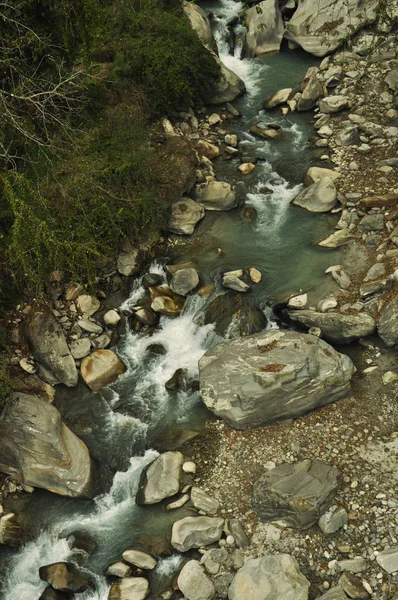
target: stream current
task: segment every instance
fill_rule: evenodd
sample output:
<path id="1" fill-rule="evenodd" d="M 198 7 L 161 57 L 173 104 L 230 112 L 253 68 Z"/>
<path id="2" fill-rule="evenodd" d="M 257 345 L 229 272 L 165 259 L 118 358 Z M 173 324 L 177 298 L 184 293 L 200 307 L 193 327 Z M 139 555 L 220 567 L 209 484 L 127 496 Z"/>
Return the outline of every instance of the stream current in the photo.
<path id="1" fill-rule="evenodd" d="M 78 595 L 80 600 L 107 600 L 109 584 L 103 574 L 107 566 L 128 547 L 145 547 L 145 540 L 160 538 L 171 530 L 172 522 L 191 513 L 183 508 L 168 514 L 162 507 L 139 507 L 134 502 L 142 469 L 157 456 L 156 448 L 165 436 L 201 428 L 209 416 L 197 391 L 168 393 L 164 385 L 177 368 L 186 368 L 193 379 L 198 377 L 198 361 L 206 350 L 224 340 L 215 334 L 213 325 L 197 326 L 194 318 L 204 302 L 198 295 L 188 299 L 182 315 L 174 319 L 162 317 L 158 330 L 151 336 L 142 336 L 127 330 L 117 349 L 129 369 L 102 397 L 87 391 L 83 386 L 64 397 L 57 395 L 56 405 L 68 425 L 88 446 L 93 456 L 115 474 L 108 492 L 90 500 L 64 498 L 42 490 L 35 490 L 24 510 L 26 518 L 36 533 L 36 538 L 17 551 L 3 549 L 0 570 L 0 597 L 5 600 L 37 600 L 46 586 L 39 578 L 39 566 L 63 560 L 79 561 L 79 553 L 70 549 L 66 538 L 72 532 L 85 531 L 96 539 L 98 546 L 84 568 L 95 580 L 95 589 Z M 234 184 L 249 204 L 255 207 L 258 216 L 252 223 L 242 219 L 239 210 L 207 214 L 195 233 L 198 249 L 193 257 L 188 245 L 182 244 L 180 258 L 194 260 L 204 283 L 216 283 L 216 294 L 220 291 L 220 279 L 222 271 L 255 266 L 263 273 L 263 279 L 254 292 L 261 307 L 269 315 L 267 300 L 314 287 L 322 283 L 324 270 L 333 262 L 333 253 L 313 245 L 329 233 L 336 220 L 334 216 L 312 215 L 289 204 L 301 188 L 304 173 L 314 162 L 310 141 L 312 127 L 307 116 L 296 113 L 283 117 L 276 112 L 268 113 L 261 110 L 263 100 L 277 89 L 297 86 L 308 68 L 317 63 L 314 58 L 299 51 L 287 51 L 254 59 L 240 59 L 239 25 L 235 53 L 229 54 L 227 23 L 243 9 L 243 3 L 232 0 L 203 0 L 200 5 L 211 15 L 220 55 L 225 64 L 245 81 L 247 93 L 233 105 L 243 114 L 233 125 L 233 130 L 244 145 L 246 153 L 260 158 L 253 173 L 245 178 L 237 170 L 238 160 L 214 162 L 218 178 Z M 181 558 L 176 554 L 160 560 L 150 582 L 153 598 L 166 589 L 171 574 L 177 571 Z M 277 124 L 284 130 L 282 140 L 269 142 L 255 138 L 249 132 L 250 126 L 258 121 Z M 122 308 L 126 309 L 144 294 L 139 278 Z M 162 344 L 167 352 L 160 356 L 149 355 L 146 348 L 151 344 Z M 151 265 L 149 271 L 164 274 L 166 259 Z"/>

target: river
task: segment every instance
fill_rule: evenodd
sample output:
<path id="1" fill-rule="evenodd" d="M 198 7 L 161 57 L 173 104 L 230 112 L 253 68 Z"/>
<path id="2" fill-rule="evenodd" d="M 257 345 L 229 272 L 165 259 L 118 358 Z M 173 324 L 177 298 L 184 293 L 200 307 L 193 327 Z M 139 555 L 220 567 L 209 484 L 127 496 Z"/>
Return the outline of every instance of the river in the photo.
<path id="1" fill-rule="evenodd" d="M 214 331 L 214 325 L 198 326 L 193 319 L 205 301 L 197 296 L 191 296 L 181 317 L 173 319 L 162 318 L 157 332 L 149 337 L 127 331 L 117 349 L 128 366 L 127 372 L 101 397 L 82 389 L 68 393 L 66 399 L 59 393 L 56 403 L 66 422 L 86 443 L 94 456 L 114 475 L 109 491 L 92 501 L 63 498 L 41 490 L 35 490 L 26 508 L 26 518 L 33 526 L 36 538 L 17 552 L 4 550 L 0 568 L 3 600 L 37 600 L 46 585 L 38 576 L 39 566 L 62 560 L 78 560 L 79 556 L 70 550 L 66 537 L 75 530 L 87 532 L 97 540 L 98 547 L 84 568 L 95 578 L 96 589 L 79 595 L 80 600 L 107 600 L 109 585 L 103 574 L 107 565 L 120 557 L 122 551 L 152 537 L 159 538 L 168 534 L 173 521 L 188 514 L 185 508 L 171 514 L 158 507 L 137 507 L 134 500 L 141 470 L 158 455 L 155 449 L 169 434 L 200 428 L 209 416 L 196 391 L 168 393 L 163 386 L 178 368 L 186 368 L 193 379 L 198 377 L 198 361 L 206 350 L 222 340 Z M 312 215 L 289 204 L 300 189 L 305 171 L 315 163 L 310 141 L 313 131 L 308 115 L 294 113 L 284 117 L 275 112 L 267 114 L 261 110 L 262 101 L 277 89 L 297 86 L 310 66 L 317 64 L 316 59 L 300 51 L 287 51 L 259 58 L 241 60 L 239 42 L 234 56 L 230 55 L 226 38 L 228 21 L 243 8 L 243 3 L 230 0 L 206 0 L 201 3 L 202 7 L 213 14 L 214 30 L 222 60 L 245 81 L 247 93 L 234 103 L 243 116 L 231 126 L 248 153 L 261 158 L 252 174 L 245 178 L 237 170 L 238 160 L 214 162 L 217 176 L 235 185 L 248 204 L 255 207 L 258 217 L 252 222 L 242 219 L 239 209 L 224 213 L 208 213 L 195 234 L 197 252 L 192 256 L 192 244 L 181 244 L 180 259 L 194 260 L 204 283 L 215 283 L 218 293 L 222 271 L 253 266 L 262 271 L 263 279 L 254 292 L 260 305 L 269 317 L 269 301 L 292 292 L 315 287 L 322 282 L 325 269 L 333 263 L 333 253 L 316 247 L 315 242 L 326 237 L 336 220 L 335 216 Z M 179 568 L 180 556 L 174 555 L 161 560 L 151 580 L 152 598 L 168 587 L 168 577 Z M 250 125 L 261 120 L 279 125 L 283 131 L 283 140 L 268 142 L 254 138 L 249 132 Z M 124 305 L 124 309 L 143 293 L 139 278 Z M 160 356 L 148 353 L 147 346 L 155 343 L 164 345 L 166 353 Z M 165 259 L 151 265 L 150 271 L 164 274 Z"/>

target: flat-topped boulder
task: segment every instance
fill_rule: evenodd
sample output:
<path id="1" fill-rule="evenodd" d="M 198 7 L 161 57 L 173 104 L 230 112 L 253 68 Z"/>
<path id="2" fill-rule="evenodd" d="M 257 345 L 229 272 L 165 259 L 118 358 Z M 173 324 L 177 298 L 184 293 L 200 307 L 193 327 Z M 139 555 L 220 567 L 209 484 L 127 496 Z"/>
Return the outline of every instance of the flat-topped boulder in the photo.
<path id="1" fill-rule="evenodd" d="M 289 311 L 288 315 L 291 320 L 300 324 L 308 328 L 315 327 L 320 327 L 324 339 L 333 343 L 344 344 L 348 344 L 357 339 L 371 335 L 376 331 L 376 323 L 373 317 L 364 311 L 359 314 L 344 314 L 337 312 L 320 312 L 309 310 L 299 310 L 297 311 Z"/>
<path id="2" fill-rule="evenodd" d="M 252 500 L 254 510 L 260 519 L 265 522 L 273 521 L 283 526 L 298 529 L 306 529 L 317 523 L 319 519 L 333 504 L 340 478 L 339 472 L 332 466 L 322 461 L 309 459 L 299 462 L 282 464 L 268 471 L 254 483 Z"/>
<path id="3" fill-rule="evenodd" d="M 304 185 L 308 187 L 324 178 L 329 178 L 334 181 L 341 177 L 341 174 L 337 172 L 330 169 L 319 167 L 310 167 L 306 173 L 304 179 Z"/>
<path id="4" fill-rule="evenodd" d="M 171 543 L 174 549 L 180 552 L 185 552 L 193 548 L 199 548 L 203 546 L 209 545 L 220 540 L 222 536 L 224 524 L 224 519 L 213 517 L 200 516 L 196 517 L 186 517 L 173 523 L 172 532 Z"/>
<path id="5" fill-rule="evenodd" d="M 35 396 L 22 393 L 14 393 L 9 399 L 0 418 L 0 471 L 7 473 L 22 484 L 46 489 L 61 495 L 73 497 L 91 497 L 94 492 L 94 469 L 87 447 L 63 422 L 57 409 L 47 402 Z"/>
<path id="6" fill-rule="evenodd" d="M 136 498 L 137 504 L 142 505 L 153 504 L 158 503 L 165 499 L 178 493 L 180 488 L 180 484 L 182 475 L 182 466 L 184 459 L 182 453 L 174 451 L 170 451 L 160 455 L 149 465 L 143 470 L 139 487 Z"/>
<path id="7" fill-rule="evenodd" d="M 144 552 L 138 550 L 132 549 L 127 549 L 122 553 L 123 560 L 132 565 L 145 570 L 151 570 L 155 568 L 157 564 L 157 560 L 150 555 Z"/>
<path id="8" fill-rule="evenodd" d="M 203 206 L 191 199 L 187 198 L 174 203 L 171 208 L 171 215 L 168 223 L 167 230 L 178 235 L 192 235 L 197 224 L 205 215 L 205 210 Z"/>
<path id="9" fill-rule="evenodd" d="M 222 211 L 230 210 L 238 205 L 235 193 L 231 185 L 225 182 L 219 181 L 212 181 L 210 182 L 196 185 L 195 192 L 196 200 L 203 205 L 206 210 L 213 211 Z"/>
<path id="10" fill-rule="evenodd" d="M 86 384 L 94 391 L 98 391 L 104 387 L 113 383 L 122 374 L 126 371 L 126 366 L 116 353 L 110 350 L 106 350 L 96 350 L 84 359 L 81 365 L 81 375 Z"/>
<path id="11" fill-rule="evenodd" d="M 337 202 L 337 190 L 333 180 L 329 177 L 324 177 L 299 193 L 292 201 L 294 205 L 299 206 L 309 211 L 318 213 L 327 212 L 334 208 Z"/>
<path id="12" fill-rule="evenodd" d="M 350 381 L 355 369 L 351 359 L 337 352 L 324 341 L 311 335 L 282 330 L 261 333 L 244 338 L 239 338 L 217 345 L 206 353 L 199 362 L 200 376 L 200 390 L 203 401 L 209 410 L 226 421 L 230 426 L 241 429 L 252 428 L 300 416 L 311 410 L 328 404 L 348 394 L 350 387 Z"/>
<path id="13" fill-rule="evenodd" d="M 238 570 L 228 591 L 228 600 L 307 600 L 310 583 L 301 572 L 295 558 L 287 554 L 275 554 L 247 560 L 243 567 Z"/>
<path id="14" fill-rule="evenodd" d="M 71 354 L 62 328 L 48 307 L 44 306 L 39 306 L 32 309 L 29 313 L 26 322 L 26 334 L 34 356 L 38 363 L 51 373 L 54 379 L 50 383 L 62 383 L 69 387 L 73 387 L 77 384 L 78 378 L 78 374 L 74 359 Z"/>
<path id="15" fill-rule="evenodd" d="M 312 0 L 299 0 L 297 8 L 293 16 L 286 25 L 285 38 L 295 43 L 308 52 L 318 57 L 323 57 L 337 49 L 344 42 L 348 40 L 359 30 L 376 19 L 379 0 L 352 0 L 348 3 L 344 0 L 320 0 L 316 3 Z"/>
<path id="16" fill-rule="evenodd" d="M 149 585 L 148 580 L 143 577 L 126 577 L 113 583 L 112 583 L 108 596 L 108 600 L 144 600 L 149 593 Z"/>

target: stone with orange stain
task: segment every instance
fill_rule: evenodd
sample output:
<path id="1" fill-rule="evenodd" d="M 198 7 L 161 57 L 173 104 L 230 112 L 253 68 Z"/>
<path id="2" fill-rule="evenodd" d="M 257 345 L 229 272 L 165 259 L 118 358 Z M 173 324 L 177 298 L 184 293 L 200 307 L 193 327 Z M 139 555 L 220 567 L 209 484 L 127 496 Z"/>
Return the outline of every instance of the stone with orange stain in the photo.
<path id="1" fill-rule="evenodd" d="M 81 375 L 86 384 L 94 391 L 98 391 L 105 386 L 112 383 L 122 374 L 126 371 L 126 366 L 118 356 L 117 354 L 110 350 L 96 350 L 82 361 L 81 368 Z"/>

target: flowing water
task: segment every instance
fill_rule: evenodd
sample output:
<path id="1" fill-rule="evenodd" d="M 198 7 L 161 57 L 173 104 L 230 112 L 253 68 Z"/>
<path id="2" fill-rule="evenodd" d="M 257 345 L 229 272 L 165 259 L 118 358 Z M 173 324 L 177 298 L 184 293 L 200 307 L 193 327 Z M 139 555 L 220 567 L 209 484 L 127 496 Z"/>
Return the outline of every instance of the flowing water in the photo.
<path id="1" fill-rule="evenodd" d="M 98 547 L 85 567 L 95 580 L 95 590 L 78 595 L 81 600 L 106 600 L 109 586 L 103 574 L 107 565 L 118 558 L 124 549 L 169 533 L 173 521 L 188 514 L 185 508 L 171 515 L 158 507 L 138 507 L 134 502 L 141 470 L 158 455 L 155 450 L 170 434 L 200 427 L 209 416 L 202 404 L 197 390 L 168 394 L 164 385 L 177 368 L 186 368 L 192 380 L 198 379 L 198 361 L 206 350 L 222 340 L 215 333 L 212 325 L 198 326 L 194 318 L 204 301 L 196 296 L 189 298 L 181 317 L 173 319 L 162 318 L 158 330 L 151 336 L 141 336 L 128 330 L 117 349 L 129 368 L 102 396 L 81 389 L 57 398 L 57 405 L 68 425 L 85 441 L 93 455 L 103 466 L 105 472 L 115 473 L 109 491 L 90 501 L 64 498 L 36 489 L 26 509 L 26 519 L 33 525 L 35 539 L 17 552 L 6 551 L 0 565 L 1 598 L 5 600 L 37 600 L 45 586 L 38 576 L 39 566 L 60 560 L 78 560 L 79 555 L 69 547 L 66 538 L 73 531 L 85 531 L 97 539 Z M 328 233 L 336 218 L 309 214 L 290 205 L 290 201 L 300 189 L 304 173 L 313 162 L 309 141 L 312 131 L 307 116 L 295 114 L 282 118 L 279 114 L 261 111 L 262 100 L 277 89 L 296 86 L 315 60 L 300 52 L 285 52 L 261 58 L 240 60 L 242 26 L 236 28 L 236 45 L 234 54 L 229 54 L 227 22 L 243 8 L 243 3 L 230 0 L 213 0 L 200 3 L 212 16 L 221 58 L 246 82 L 247 94 L 235 103 L 243 117 L 232 126 L 248 153 L 261 158 L 253 173 L 245 179 L 238 173 L 236 160 L 214 163 L 218 177 L 236 185 L 238 192 L 258 211 L 256 221 L 249 223 L 242 219 L 239 210 L 207 215 L 195 235 L 193 246 L 181 245 L 181 258 L 193 259 L 200 271 L 203 282 L 219 282 L 222 270 L 255 266 L 264 273 L 263 281 L 254 292 L 268 316 L 267 302 L 270 297 L 279 297 L 287 292 L 311 288 L 321 282 L 323 272 L 333 261 L 333 254 L 316 247 L 314 243 Z M 160 561 L 151 580 L 151 588 L 160 591 L 167 589 L 170 575 L 177 571 L 181 557 L 174 555 Z M 250 125 L 258 121 L 276 123 L 283 129 L 283 139 L 272 143 L 256 139 L 249 132 Z M 128 300 L 120 307 L 126 312 L 143 294 L 142 282 L 137 279 Z M 162 344 L 167 353 L 153 356 L 147 349 L 150 344 Z M 150 270 L 165 276 L 163 263 L 154 263 Z"/>

